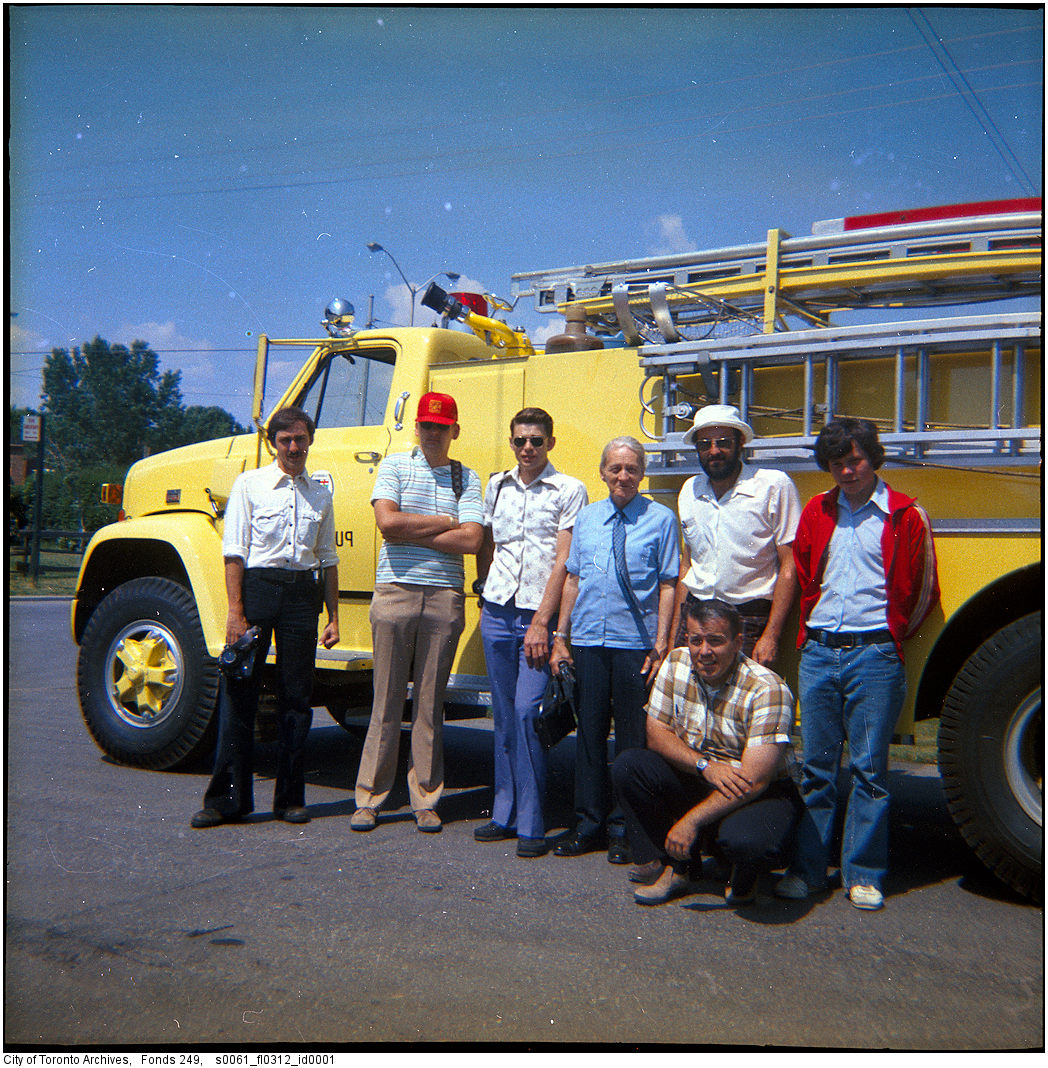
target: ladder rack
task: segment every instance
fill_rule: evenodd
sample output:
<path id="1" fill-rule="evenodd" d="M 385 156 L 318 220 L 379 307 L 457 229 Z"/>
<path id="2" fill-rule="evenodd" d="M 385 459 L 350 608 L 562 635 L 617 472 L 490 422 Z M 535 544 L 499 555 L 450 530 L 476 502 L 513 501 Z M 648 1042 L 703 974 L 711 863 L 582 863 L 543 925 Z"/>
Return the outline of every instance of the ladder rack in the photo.
<path id="1" fill-rule="evenodd" d="M 1040 295 L 1043 217 L 1035 211 L 1002 214 L 914 223 L 794 238 L 780 230 L 770 230 L 766 242 L 706 251 L 515 274 L 512 278 L 513 297 L 533 296 L 538 312 L 564 312 L 569 305 L 583 307 L 592 330 L 601 335 L 623 333 L 628 344 L 677 342 L 700 330 L 708 337 L 719 324 L 732 323 L 733 332 L 771 332 L 787 328 L 786 316 L 796 316 L 809 325 L 828 327 L 831 311 L 883 307 L 929 307 Z"/>
<path id="2" fill-rule="evenodd" d="M 1041 350 L 1041 314 L 1017 313 L 847 327 L 835 327 L 647 346 L 638 349 L 643 372 L 641 431 L 654 442 L 647 446 L 649 475 L 697 473 L 700 469 L 694 449 L 682 440 L 695 410 L 704 403 L 736 403 L 745 421 L 797 423 L 797 433 L 756 437 L 746 451 L 764 465 L 790 470 L 815 468 L 811 450 L 820 425 L 839 415 L 869 415 L 841 409 L 841 374 L 878 375 L 884 387 L 871 392 L 888 398 L 883 408 L 892 414 L 877 421 L 888 461 L 950 464 L 1026 466 L 1041 462 L 1041 427 L 1027 417 L 1027 353 Z M 968 406 L 985 414 L 975 426 L 945 423 L 933 402 L 932 365 L 961 390 L 984 378 L 989 382 L 989 396 Z M 782 409 L 785 382 L 793 382 L 800 407 Z M 648 430 L 645 417 L 655 420 L 661 416 L 661 428 Z M 762 389 L 760 376 L 780 371 Z M 680 379 L 694 375 L 696 383 L 683 386 Z M 688 392 L 698 403 L 680 400 Z"/>

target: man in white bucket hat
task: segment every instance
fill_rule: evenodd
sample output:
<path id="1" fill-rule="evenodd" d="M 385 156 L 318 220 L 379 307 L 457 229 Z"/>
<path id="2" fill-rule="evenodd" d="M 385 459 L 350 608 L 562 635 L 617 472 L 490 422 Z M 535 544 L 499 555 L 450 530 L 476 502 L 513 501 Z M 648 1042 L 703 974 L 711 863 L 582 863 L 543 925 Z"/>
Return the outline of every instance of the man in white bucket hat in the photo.
<path id="1" fill-rule="evenodd" d="M 801 513 L 800 497 L 792 480 L 783 472 L 749 465 L 743 461 L 743 449 L 755 436 L 734 405 L 712 404 L 699 409 L 684 440 L 696 447 L 702 472 L 685 481 L 677 500 L 684 545 L 671 632 L 679 645 L 680 606 L 687 596 L 699 600 L 720 599 L 736 607 L 743 619 L 743 653 L 767 667 L 776 659 L 782 630 L 796 594 L 797 580 L 791 548 Z"/>

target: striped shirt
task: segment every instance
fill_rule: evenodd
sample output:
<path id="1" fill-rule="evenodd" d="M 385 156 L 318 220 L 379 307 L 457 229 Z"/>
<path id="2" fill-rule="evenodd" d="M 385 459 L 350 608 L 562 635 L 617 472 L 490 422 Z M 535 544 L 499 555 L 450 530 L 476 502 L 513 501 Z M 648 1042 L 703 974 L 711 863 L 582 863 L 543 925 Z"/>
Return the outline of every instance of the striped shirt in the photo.
<path id="1" fill-rule="evenodd" d="M 484 514 L 479 475 L 463 466 L 463 490 L 461 498 L 456 499 L 452 484 L 450 464 L 432 469 L 417 446 L 409 453 L 397 453 L 386 457 L 380 465 L 370 502 L 380 499 L 392 501 L 402 512 L 411 514 L 456 516 L 460 524 L 468 522 L 483 524 Z M 380 548 L 375 583 L 401 583 L 462 589 L 465 583 L 463 555 L 444 553 L 424 546 L 411 544 L 390 544 L 384 541 Z"/>
<path id="2" fill-rule="evenodd" d="M 776 777 L 784 778 L 791 774 L 794 761 L 790 735 L 794 719 L 795 701 L 787 685 L 776 673 L 741 655 L 735 667 L 720 687 L 712 689 L 695 675 L 687 648 L 678 648 L 671 651 L 658 672 L 647 705 L 648 715 L 671 730 L 692 749 L 710 759 L 740 767 L 743 751 L 750 745 L 785 743 Z"/>

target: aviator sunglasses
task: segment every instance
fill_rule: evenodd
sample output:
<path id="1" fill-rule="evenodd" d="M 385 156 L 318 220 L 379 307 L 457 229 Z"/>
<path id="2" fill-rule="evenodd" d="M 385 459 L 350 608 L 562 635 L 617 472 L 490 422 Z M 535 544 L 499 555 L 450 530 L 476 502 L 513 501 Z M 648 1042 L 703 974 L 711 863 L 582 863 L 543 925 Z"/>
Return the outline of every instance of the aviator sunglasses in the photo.
<path id="1" fill-rule="evenodd" d="M 715 439 L 704 438 L 696 440 L 695 445 L 699 452 L 708 452 L 715 446 L 722 451 L 727 451 L 735 445 L 735 439 L 731 437 L 723 437 Z"/>
<path id="2" fill-rule="evenodd" d="M 521 436 L 512 438 L 512 443 L 514 447 L 519 449 L 524 447 L 526 443 L 530 443 L 536 449 L 542 447 L 545 443 L 546 438 L 537 436 Z"/>

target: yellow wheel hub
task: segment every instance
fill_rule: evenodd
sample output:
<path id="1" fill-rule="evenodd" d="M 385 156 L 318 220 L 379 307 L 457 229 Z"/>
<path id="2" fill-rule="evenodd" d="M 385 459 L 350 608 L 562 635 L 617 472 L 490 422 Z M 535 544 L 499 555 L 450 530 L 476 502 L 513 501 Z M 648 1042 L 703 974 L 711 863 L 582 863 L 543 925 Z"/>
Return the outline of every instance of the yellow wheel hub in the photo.
<path id="1" fill-rule="evenodd" d="M 112 662 L 112 690 L 114 699 L 131 714 L 145 721 L 152 721 L 161 714 L 167 701 L 178 687 L 180 670 L 169 636 L 159 629 L 140 630 L 132 634 L 125 634 L 114 648 Z"/>

